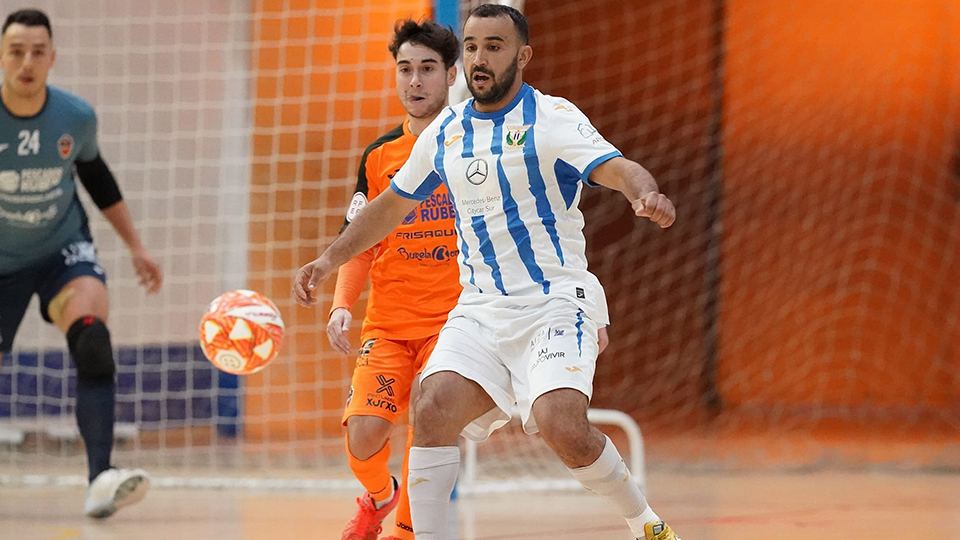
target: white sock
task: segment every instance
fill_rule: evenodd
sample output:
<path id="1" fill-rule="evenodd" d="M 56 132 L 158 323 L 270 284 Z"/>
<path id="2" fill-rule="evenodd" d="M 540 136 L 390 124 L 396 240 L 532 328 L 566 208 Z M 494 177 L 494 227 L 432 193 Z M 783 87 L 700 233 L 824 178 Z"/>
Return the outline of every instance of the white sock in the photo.
<path id="1" fill-rule="evenodd" d="M 656 513 L 648 506 L 638 517 L 627 519 L 627 522 L 633 533 L 639 539 L 644 539 L 645 535 L 644 526 L 648 523 L 654 523 L 662 521 Z"/>
<path id="2" fill-rule="evenodd" d="M 592 465 L 570 470 L 574 477 L 586 488 L 606 498 L 626 520 L 634 535 L 640 538 L 644 538 L 643 528 L 646 523 L 660 521 L 659 517 L 650 508 L 612 441 L 607 436 L 605 446 L 599 458 Z"/>
<path id="3" fill-rule="evenodd" d="M 448 539 L 447 526 L 447 514 L 450 502 L 450 497 L 459 472 L 460 450 L 457 446 L 437 447 L 419 447 L 413 446 L 410 451 L 408 463 L 409 473 L 407 480 L 407 487 L 414 531 L 418 540 L 444 540 Z"/>

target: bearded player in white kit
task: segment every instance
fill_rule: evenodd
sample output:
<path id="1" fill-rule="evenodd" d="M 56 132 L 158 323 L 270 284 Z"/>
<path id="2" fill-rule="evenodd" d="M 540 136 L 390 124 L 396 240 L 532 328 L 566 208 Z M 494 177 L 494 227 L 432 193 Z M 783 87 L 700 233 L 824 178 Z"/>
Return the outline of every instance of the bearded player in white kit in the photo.
<path id="1" fill-rule="evenodd" d="M 527 20 L 517 9 L 489 3 L 472 11 L 464 27 L 464 73 L 473 99 L 444 110 L 419 137 L 407 162 L 392 180 L 391 189 L 378 196 L 319 258 L 299 269 L 293 290 L 300 305 L 313 305 L 316 286 L 342 264 L 379 241 L 441 183 L 447 184 L 456 206 L 462 291 L 422 375 L 413 447 L 410 452 L 408 485 L 414 530 L 418 540 L 445 540 L 449 499 L 460 466 L 459 434 L 481 442 L 509 420 L 514 403 L 518 406 L 525 432 L 540 434 L 584 487 L 605 497 L 625 519 L 637 540 L 680 540 L 650 508 L 612 442 L 586 420 L 598 352 L 597 328 L 609 323 L 604 292 L 597 278 L 587 270 L 582 215 L 578 208 L 582 185 L 601 185 L 622 192 L 638 215 L 666 228 L 675 222 L 675 208 L 643 167 L 627 159 L 594 129 L 585 115 L 567 100 L 545 95 L 522 82 L 522 71 L 532 58 Z"/>

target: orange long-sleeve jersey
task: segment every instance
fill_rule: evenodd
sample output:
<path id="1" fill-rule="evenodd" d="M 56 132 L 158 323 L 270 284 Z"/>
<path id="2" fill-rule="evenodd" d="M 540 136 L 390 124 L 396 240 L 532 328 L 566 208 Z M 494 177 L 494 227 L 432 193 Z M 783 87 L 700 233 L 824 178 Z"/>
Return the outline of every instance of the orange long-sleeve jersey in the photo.
<path id="1" fill-rule="evenodd" d="M 371 281 L 371 289 L 362 333 L 365 338 L 386 338 L 400 340 L 420 339 L 438 333 L 462 291 L 459 281 L 458 253 L 453 204 L 445 185 L 441 185 L 430 198 L 423 202 L 406 217 L 401 225 L 377 245 L 342 266 L 338 274 L 332 310 L 343 307 L 350 309 L 358 299 L 369 274 Z M 344 230 L 368 202 L 387 189 L 393 176 L 408 159 L 417 137 L 409 132 L 408 121 L 382 136 L 366 149 L 360 164 L 356 189 L 345 219 Z"/>

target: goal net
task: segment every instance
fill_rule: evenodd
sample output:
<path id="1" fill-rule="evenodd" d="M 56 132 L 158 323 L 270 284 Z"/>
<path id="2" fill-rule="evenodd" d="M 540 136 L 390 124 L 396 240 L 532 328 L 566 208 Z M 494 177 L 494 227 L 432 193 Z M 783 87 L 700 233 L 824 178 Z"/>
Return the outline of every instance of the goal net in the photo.
<path id="1" fill-rule="evenodd" d="M 646 166 L 678 207 L 677 223 L 665 232 L 634 217 L 624 196 L 606 189 L 586 189 L 583 199 L 590 266 L 606 288 L 611 313 L 610 346 L 599 359 L 592 407 L 626 412 L 643 430 L 647 468 L 711 470 L 797 469 L 880 466 L 911 469 L 960 466 L 960 282 L 956 271 L 960 238 L 960 58 L 960 7 L 953 1 L 813 0 L 800 4 L 755 0 L 525 1 L 535 55 L 523 78 L 541 91 L 573 100 L 626 156 Z M 323 332 L 334 281 L 326 283 L 318 310 L 297 308 L 289 294 L 293 273 L 336 236 L 350 198 L 362 150 L 404 117 L 393 88 L 393 62 L 385 47 L 396 18 L 431 14 L 435 3 L 425 0 L 18 1 L 0 0 L 3 13 L 36 6 L 51 14 L 58 57 L 50 82 L 82 96 L 98 109 L 102 153 L 117 176 L 144 241 L 166 270 L 164 289 L 152 298 L 139 291 L 125 248 L 91 204 L 86 204 L 111 294 L 111 326 L 119 369 L 116 463 L 144 466 L 168 485 L 355 487 L 343 454 L 341 416 L 354 360 L 332 351 Z M 61 334 L 41 321 L 34 303 L 0 372 L 0 482 L 84 482 L 84 458 L 73 418 L 73 374 Z M 197 327 L 210 299 L 239 286 L 263 292 L 280 306 L 287 328 L 281 355 L 264 372 L 240 379 L 220 373 L 205 360 L 197 344 Z M 520 436 L 512 426 L 477 448 L 477 479 L 560 478 L 566 473 L 538 438 Z M 604 428 L 627 454 L 626 434 Z M 453 2 L 463 13 L 478 2 Z M 362 320 L 364 296 L 352 314 Z M 398 428 L 396 457 L 405 432 Z"/>

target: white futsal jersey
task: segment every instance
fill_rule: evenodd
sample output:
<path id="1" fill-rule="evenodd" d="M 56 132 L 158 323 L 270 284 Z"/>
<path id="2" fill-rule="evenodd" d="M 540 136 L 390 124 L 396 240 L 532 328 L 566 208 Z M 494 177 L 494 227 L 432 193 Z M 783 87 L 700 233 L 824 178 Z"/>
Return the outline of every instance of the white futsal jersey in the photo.
<path id="1" fill-rule="evenodd" d="M 482 113 L 472 109 L 473 99 L 445 109 L 418 138 L 409 159 L 392 180 L 391 186 L 400 196 L 425 201 L 442 182 L 446 183 L 456 208 L 456 227 L 459 238 L 460 281 L 464 288 L 458 304 L 462 306 L 506 302 L 515 305 L 539 304 L 553 296 L 571 300 L 599 325 L 610 324 L 604 293 L 598 279 L 587 270 L 583 216 L 578 207 L 582 187 L 595 167 L 622 154 L 601 136 L 582 112 L 565 99 L 544 95 L 525 83 L 514 100 L 498 112 Z"/>

